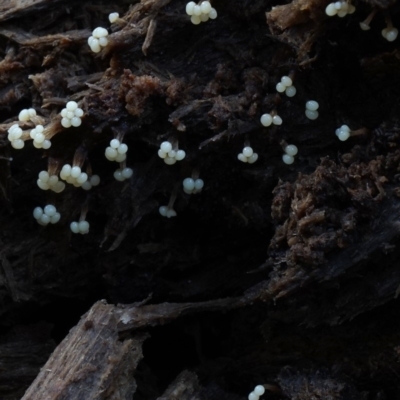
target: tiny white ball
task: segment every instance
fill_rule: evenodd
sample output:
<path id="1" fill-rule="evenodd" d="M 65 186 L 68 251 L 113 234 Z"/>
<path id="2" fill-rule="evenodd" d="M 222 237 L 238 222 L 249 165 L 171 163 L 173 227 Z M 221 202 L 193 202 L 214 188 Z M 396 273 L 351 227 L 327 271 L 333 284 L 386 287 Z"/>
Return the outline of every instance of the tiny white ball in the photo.
<path id="1" fill-rule="evenodd" d="M 246 158 L 251 157 L 253 153 L 253 149 L 250 147 L 248 146 L 243 148 L 242 153 Z"/>
<path id="2" fill-rule="evenodd" d="M 177 160 L 175 159 L 177 158 L 173 158 L 168 157 L 164 158 L 164 160 L 165 164 L 170 165 L 171 165 L 175 164 Z"/>
<path id="3" fill-rule="evenodd" d="M 78 106 L 76 102 L 74 101 L 69 101 L 68 103 L 67 101 L 66 107 L 67 111 L 74 111 L 76 110 Z"/>
<path id="4" fill-rule="evenodd" d="M 204 187 L 204 181 L 201 179 L 196 179 L 194 183 L 195 183 L 195 189 L 199 191 Z"/>
<path id="5" fill-rule="evenodd" d="M 194 8 L 196 5 L 196 3 L 192 1 L 188 2 L 190 3 L 187 3 L 186 8 L 186 13 L 190 16 L 192 16 L 194 12 Z"/>
<path id="6" fill-rule="evenodd" d="M 55 207 L 52 205 L 46 205 L 44 208 L 44 213 L 50 217 L 56 214 L 56 207 Z"/>
<path id="7" fill-rule="evenodd" d="M 190 19 L 193 24 L 196 25 L 197 25 L 201 23 L 201 19 L 200 16 L 194 15 L 192 15 Z"/>
<path id="8" fill-rule="evenodd" d="M 208 1 L 203 1 L 200 6 L 201 8 L 201 12 L 204 14 L 209 14 L 212 8 L 210 2 Z"/>
<path id="9" fill-rule="evenodd" d="M 82 123 L 80 118 L 78 117 L 73 117 L 71 120 L 71 125 L 74 127 L 79 127 L 81 124 Z"/>
<path id="10" fill-rule="evenodd" d="M 166 141 L 164 142 L 162 142 L 160 146 L 160 150 L 161 150 L 166 153 L 167 153 L 172 150 L 172 144 L 170 142 Z"/>
<path id="11" fill-rule="evenodd" d="M 29 121 L 30 117 L 29 113 L 27 109 L 23 109 L 19 114 L 18 118 L 20 122 L 21 121 Z"/>
<path id="12" fill-rule="evenodd" d="M 251 392 L 248 397 L 248 400 L 259 400 L 259 396 L 256 393 L 252 392 Z"/>
<path id="13" fill-rule="evenodd" d="M 249 158 L 248 156 L 248 163 L 251 164 L 255 163 L 258 159 L 258 155 L 257 153 L 253 153 Z"/>
<path id="14" fill-rule="evenodd" d="M 72 176 L 70 177 L 77 178 L 81 173 L 81 168 L 77 166 L 73 166 L 75 167 L 72 167 L 70 175 Z"/>
<path id="15" fill-rule="evenodd" d="M 42 144 L 42 148 L 46 150 L 50 148 L 51 146 L 51 141 L 46 139 Z"/>
<path id="16" fill-rule="evenodd" d="M 396 28 L 392 28 L 387 31 L 386 38 L 389 42 L 395 41 L 398 35 L 398 30 Z"/>
<path id="17" fill-rule="evenodd" d="M 115 156 L 115 161 L 117 162 L 121 162 L 120 163 L 126 160 L 126 154 L 117 154 L 116 158 Z"/>
<path id="18" fill-rule="evenodd" d="M 43 214 L 43 211 L 41 207 L 36 207 L 33 212 L 33 215 L 35 219 L 40 219 Z"/>
<path id="19" fill-rule="evenodd" d="M 331 3 L 326 7 L 325 12 L 328 16 L 333 16 L 337 14 L 337 10 L 334 3 Z"/>
<path id="20" fill-rule="evenodd" d="M 257 385 L 254 389 L 254 393 L 258 395 L 259 396 L 263 395 L 265 392 L 265 390 L 264 386 L 261 385 Z"/>
<path id="21" fill-rule="evenodd" d="M 176 153 L 175 159 L 178 161 L 180 161 L 184 159 L 186 155 L 185 151 L 183 150 L 178 150 Z"/>
<path id="22" fill-rule="evenodd" d="M 163 151 L 162 150 L 158 150 L 158 155 L 159 157 L 164 159 L 165 157 L 166 159 L 167 154 Z"/>
<path id="23" fill-rule="evenodd" d="M 294 97 L 296 95 L 297 91 L 295 87 L 296 86 L 292 86 L 288 87 L 285 91 L 285 94 L 289 97 Z"/>
<path id="24" fill-rule="evenodd" d="M 239 153 L 237 157 L 239 161 L 246 163 L 247 163 L 248 159 L 247 161 L 247 157 L 246 157 L 241 153 Z"/>
<path id="25" fill-rule="evenodd" d="M 281 125 L 283 121 L 282 120 L 282 119 L 279 115 L 275 115 L 272 119 L 272 123 L 275 125 Z"/>
<path id="26" fill-rule="evenodd" d="M 79 227 L 78 222 L 73 222 L 70 224 L 70 228 L 72 232 L 76 234 L 79 233 Z"/>
<path id="27" fill-rule="evenodd" d="M 310 110 L 311 111 L 315 111 L 319 108 L 319 104 L 318 102 L 313 100 L 310 100 L 306 102 L 306 109 Z"/>
<path id="28" fill-rule="evenodd" d="M 50 216 L 50 222 L 51 224 L 55 224 L 55 223 L 59 222 L 59 221 L 61 217 L 60 213 L 56 212 L 51 218 Z"/>
<path id="29" fill-rule="evenodd" d="M 84 234 L 89 232 L 89 223 L 86 221 L 81 221 L 78 223 L 79 231 L 80 233 Z"/>
<path id="30" fill-rule="evenodd" d="M 292 86 L 293 82 L 291 78 L 287 76 L 283 76 L 281 79 L 281 83 L 285 86 L 287 87 Z"/>
<path id="31" fill-rule="evenodd" d="M 124 176 L 123 178 L 122 171 L 119 169 L 117 169 L 114 173 L 113 175 L 116 180 L 119 181 L 124 181 Z"/>
<path id="32" fill-rule="evenodd" d="M 287 154 L 284 154 L 282 157 L 282 159 L 284 163 L 289 165 L 293 163 L 294 161 L 294 157 Z"/>
<path id="33" fill-rule="evenodd" d="M 176 157 L 176 153 L 178 153 L 174 150 L 170 150 L 172 151 L 168 152 L 167 156 L 170 158 L 174 158 Z"/>
<path id="34" fill-rule="evenodd" d="M 42 214 L 42 215 L 38 221 L 40 221 L 43 225 L 47 225 L 50 221 L 50 216 L 46 215 L 47 214 Z"/>
<path id="35" fill-rule="evenodd" d="M 297 155 L 298 151 L 298 150 L 297 146 L 293 145 L 287 145 L 285 148 L 285 153 L 291 156 L 293 156 Z"/>
<path id="36" fill-rule="evenodd" d="M 117 153 L 118 154 L 116 149 L 111 147 L 107 147 L 105 151 L 105 155 L 109 160 L 113 160 L 117 157 Z"/>
<path id="37" fill-rule="evenodd" d="M 183 186 L 186 190 L 191 191 L 195 188 L 195 181 L 191 178 L 185 178 L 183 181 Z"/>
<path id="38" fill-rule="evenodd" d="M 61 124 L 64 128 L 68 128 L 71 127 L 71 120 L 67 118 L 62 118 L 61 123 Z"/>
<path id="39" fill-rule="evenodd" d="M 282 93 L 286 90 L 286 86 L 283 83 L 279 82 L 276 86 L 276 90 L 280 93 Z"/>
<path id="40" fill-rule="evenodd" d="M 97 175 L 93 175 L 90 179 L 90 184 L 94 186 L 98 186 L 100 182 L 100 177 Z"/>
<path id="41" fill-rule="evenodd" d="M 318 111 L 314 111 L 306 109 L 305 112 L 306 117 L 311 120 L 316 120 L 318 118 L 319 114 L 319 112 Z"/>
<path id="42" fill-rule="evenodd" d="M 176 217 L 177 214 L 175 210 L 171 209 L 168 209 L 167 212 L 166 216 L 167 218 Z"/>
<path id="43" fill-rule="evenodd" d="M 350 137 L 350 133 L 348 131 L 340 130 L 339 134 L 337 135 L 340 141 L 345 141 Z"/>
<path id="44" fill-rule="evenodd" d="M 38 176 L 38 177 L 41 181 L 46 183 L 47 182 L 48 182 L 50 177 L 49 176 L 48 172 L 46 171 L 41 171 Z"/>
<path id="45" fill-rule="evenodd" d="M 210 19 L 216 19 L 217 17 L 217 11 L 213 8 L 211 8 L 211 10 L 209 14 Z"/>
<path id="46" fill-rule="evenodd" d="M 272 124 L 272 120 L 273 120 L 271 115 L 269 114 L 263 114 L 260 119 L 261 124 L 266 127 L 268 127 Z"/>
<path id="47" fill-rule="evenodd" d="M 119 17 L 119 13 L 117 12 L 113 12 L 115 13 L 110 13 L 109 15 L 109 19 L 110 23 L 113 23 L 117 21 Z"/>
<path id="48" fill-rule="evenodd" d="M 18 149 L 22 149 L 24 146 L 24 141 L 22 139 L 18 139 L 13 141 L 12 140 L 11 144 L 13 148 Z"/>
<path id="49" fill-rule="evenodd" d="M 159 209 L 160 216 L 161 215 L 164 217 L 168 216 L 167 215 L 168 207 L 166 206 L 160 206 Z"/>
<path id="50" fill-rule="evenodd" d="M 124 168 L 122 171 L 122 177 L 123 175 L 124 179 L 128 179 L 132 177 L 133 173 L 133 170 L 130 168 Z"/>
<path id="51" fill-rule="evenodd" d="M 106 37 L 103 37 L 99 38 L 99 45 L 102 47 L 106 47 L 108 44 L 108 39 Z"/>
<path id="52" fill-rule="evenodd" d="M 120 154 L 124 154 L 128 151 L 128 147 L 127 145 L 123 143 L 124 144 L 122 144 L 118 147 L 117 152 Z"/>
<path id="53" fill-rule="evenodd" d="M 194 7 L 193 14 L 195 16 L 200 16 L 202 13 L 201 7 L 199 5 L 195 5 Z"/>

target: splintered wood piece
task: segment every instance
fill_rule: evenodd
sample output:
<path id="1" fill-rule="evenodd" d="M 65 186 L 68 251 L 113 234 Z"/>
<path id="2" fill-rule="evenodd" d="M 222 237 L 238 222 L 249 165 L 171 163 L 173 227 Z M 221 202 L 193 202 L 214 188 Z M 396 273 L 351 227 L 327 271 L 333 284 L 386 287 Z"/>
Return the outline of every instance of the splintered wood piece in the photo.
<path id="1" fill-rule="evenodd" d="M 117 318 L 115 314 L 115 307 L 104 302 L 97 302 L 81 319 L 79 323 L 74 327 L 53 353 L 35 380 L 23 396 L 22 400 L 79 400 L 101 399 L 114 400 L 126 400 L 131 399 L 136 387 L 134 372 L 138 363 L 142 357 L 141 345 L 147 337 L 144 333 L 127 340 L 119 341 L 117 329 Z"/>

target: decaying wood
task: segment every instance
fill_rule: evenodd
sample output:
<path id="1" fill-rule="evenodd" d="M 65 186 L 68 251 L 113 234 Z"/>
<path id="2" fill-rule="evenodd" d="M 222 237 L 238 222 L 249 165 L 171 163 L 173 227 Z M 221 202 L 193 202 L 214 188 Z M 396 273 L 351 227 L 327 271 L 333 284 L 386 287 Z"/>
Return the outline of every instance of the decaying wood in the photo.
<path id="1" fill-rule="evenodd" d="M 23 399 L 132 399 L 171 399 L 243 400 L 257 384 L 263 383 L 273 399 L 358 399 L 379 400 L 400 398 L 400 325 L 397 321 L 399 296 L 400 144 L 400 59 L 396 42 L 386 42 L 380 33 L 390 16 L 394 27 L 399 27 L 398 6 L 393 0 L 357 0 L 355 13 L 343 18 L 326 16 L 325 7 L 331 0 L 251 0 L 213 1 L 219 18 L 194 26 L 184 11 L 184 3 L 168 0 L 114 1 L 4 1 L 0 3 L 0 290 L 0 366 L 0 398 L 16 400 L 29 385 L 57 341 L 59 345 Z M 101 176 L 101 184 L 88 192 L 70 185 L 61 194 L 37 189 L 38 172 L 73 162 L 76 150 L 87 156 L 82 170 Z M 6 135 L 15 122 L 23 128 L 25 140 L 36 123 L 16 121 L 22 108 L 34 107 L 42 123 L 53 127 L 52 146 L 49 150 L 35 149 L 27 139 L 23 150 L 13 150 Z M 118 165 L 105 159 L 104 150 L 115 136 L 130 146 L 126 165 L 133 169 L 133 178 L 119 183 L 112 177 Z M 62 130 L 59 113 L 69 99 L 77 101 L 84 111 L 81 127 Z M 54 203 L 62 217 L 58 224 L 41 227 L 32 219 L 32 209 Z M 169 140 L 187 152 L 183 161 L 167 167 L 157 155 L 161 142 Z M 109 43 L 98 55 L 91 52 L 86 39 L 96 26 L 107 27 Z M 89 235 L 73 235 L 68 225 L 79 218 L 83 206 L 88 207 Z M 182 191 L 182 179 L 199 176 L 205 183 L 203 192 L 191 196 Z M 298 93 L 292 98 L 276 93 L 276 83 L 290 73 Z M 239 163 L 237 154 L 248 144 L 260 155 L 255 165 Z M 276 112 L 284 119 L 282 125 L 265 128 L 260 123 L 261 114 Z M 311 121 L 304 114 L 304 104 L 311 99 L 319 101 L 319 118 Z M 159 209 L 173 196 L 177 218 L 160 218 Z M 282 163 L 285 144 L 295 144 L 299 150 L 292 165 Z M 338 141 L 334 130 L 346 123 L 353 133 L 347 142 Z M 360 32 L 360 23 L 376 6 L 376 15 L 368 32 Z M 97 302 L 63 341 L 66 334 L 90 305 L 103 298 L 118 306 Z M 109 25 L 107 14 L 117 10 L 121 18 Z M 21 325 L 28 333 L 12 337 Z M 38 323 L 44 320 L 52 323 L 44 331 Z M 23 370 L 17 370 L 19 356 Z"/>
<path id="2" fill-rule="evenodd" d="M 108 305 L 103 302 L 97 302 L 71 331 L 53 353 L 35 380 L 22 398 L 23 400 L 80 399 L 98 399 L 127 400 L 131 398 L 136 388 L 134 377 L 135 370 L 142 356 L 141 346 L 147 335 L 141 334 L 121 342 L 118 340 L 117 323 L 114 306 Z"/>

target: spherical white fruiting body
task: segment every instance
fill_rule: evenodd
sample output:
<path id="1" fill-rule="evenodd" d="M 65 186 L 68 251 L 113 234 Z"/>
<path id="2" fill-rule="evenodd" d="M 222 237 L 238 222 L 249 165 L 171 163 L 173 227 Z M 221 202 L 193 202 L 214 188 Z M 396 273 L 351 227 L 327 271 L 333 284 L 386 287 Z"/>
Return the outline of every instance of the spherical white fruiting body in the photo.
<path id="1" fill-rule="evenodd" d="M 382 30 L 382 35 L 387 41 L 391 42 L 397 39 L 398 33 L 398 29 L 394 27 L 387 27 Z"/>
<path id="2" fill-rule="evenodd" d="M 114 12 L 109 14 L 109 19 L 110 23 L 113 23 L 117 21 L 119 17 L 119 13 L 118 12 Z"/>
<path id="3" fill-rule="evenodd" d="M 297 146 L 296 146 L 292 144 L 291 145 L 287 145 L 285 148 L 285 153 L 291 156 L 293 156 L 297 155 L 298 151 L 298 150 Z"/>

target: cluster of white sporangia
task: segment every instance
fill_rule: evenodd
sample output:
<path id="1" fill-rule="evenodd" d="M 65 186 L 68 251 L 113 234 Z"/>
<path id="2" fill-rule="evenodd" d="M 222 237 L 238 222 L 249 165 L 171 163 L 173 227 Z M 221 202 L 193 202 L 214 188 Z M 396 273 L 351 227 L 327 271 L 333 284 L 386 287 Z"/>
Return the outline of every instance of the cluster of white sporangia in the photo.
<path id="1" fill-rule="evenodd" d="M 79 127 L 82 123 L 81 118 L 82 117 L 84 113 L 82 109 L 78 107 L 78 104 L 74 101 L 69 101 L 64 109 L 62 109 L 61 114 L 62 119 L 61 121 L 61 125 L 65 128 L 75 127 Z"/>
<path id="2" fill-rule="evenodd" d="M 44 127 L 41 125 L 37 125 L 35 128 L 30 131 L 30 136 L 32 140 L 33 138 L 33 145 L 34 147 L 40 149 L 38 148 L 49 149 L 51 146 L 51 141 L 47 139 L 46 138 L 44 131 Z"/>
<path id="3" fill-rule="evenodd" d="M 76 187 L 80 187 L 81 186 L 88 180 L 88 176 L 87 173 L 83 172 L 82 171 L 80 167 L 76 165 L 71 166 L 70 164 L 65 164 L 62 168 L 60 174 L 60 178 L 73 185 Z"/>
<path id="4" fill-rule="evenodd" d="M 278 114 L 274 113 L 265 113 L 267 114 L 263 114 L 260 119 L 261 124 L 265 127 L 268 127 L 272 125 L 278 125 L 278 126 L 282 124 L 282 119 Z"/>
<path id="5" fill-rule="evenodd" d="M 217 19 L 217 11 L 212 7 L 210 2 L 206 0 L 201 2 L 200 4 L 196 4 L 193 0 L 186 4 L 186 12 L 190 17 L 192 23 L 196 25 L 200 24 L 201 22 L 205 22 L 211 19 Z"/>
<path id="6" fill-rule="evenodd" d="M 91 50 L 95 53 L 99 53 L 104 46 L 105 48 L 108 44 L 108 38 L 107 40 L 108 33 L 107 29 L 106 29 L 102 27 L 98 27 L 93 30 L 92 34 L 88 39 L 88 44 Z M 110 19 L 114 19 L 114 17 L 110 18 L 109 16 Z"/>
<path id="7" fill-rule="evenodd" d="M 40 189 L 45 190 L 50 190 L 55 192 L 58 193 L 62 192 L 65 188 L 65 183 L 60 181 L 57 175 L 51 175 L 46 171 L 41 171 L 38 176 L 37 184 Z"/>
<path id="8" fill-rule="evenodd" d="M 336 15 L 341 18 L 344 17 L 349 14 L 353 14 L 355 12 L 356 8 L 351 4 L 347 1 L 335 1 L 337 2 L 329 3 L 325 10 L 326 15 L 327 15 L 331 17 Z"/>
<path id="9" fill-rule="evenodd" d="M 282 159 L 284 163 L 289 165 L 293 163 L 294 161 L 294 156 L 296 156 L 298 152 L 298 149 L 296 145 L 290 144 L 291 145 L 286 145 L 284 148 L 284 154 L 282 157 Z"/>
<path id="10" fill-rule="evenodd" d="M 70 227 L 71 231 L 76 234 L 86 234 L 89 232 L 90 224 L 85 220 L 83 220 L 78 222 L 76 221 L 71 222 Z"/>
<path id="11" fill-rule="evenodd" d="M 204 186 L 204 182 L 202 179 L 196 178 L 197 179 L 191 178 L 185 178 L 183 181 L 183 191 L 187 194 L 196 194 L 202 191 L 202 190 Z"/>
<path id="12" fill-rule="evenodd" d="M 113 139 L 110 141 L 110 145 L 106 148 L 105 152 L 105 156 L 109 161 L 113 161 L 121 163 L 122 162 L 126 160 L 126 154 L 128 150 L 128 146 L 117 139 Z"/>
<path id="13" fill-rule="evenodd" d="M 257 385 L 253 390 L 248 396 L 248 400 L 259 400 L 259 397 L 263 395 L 265 393 L 265 389 L 263 385 Z"/>
<path id="14" fill-rule="evenodd" d="M 255 163 L 258 159 L 258 154 L 253 151 L 252 147 L 249 146 L 245 146 L 242 151 L 243 152 L 239 153 L 237 157 L 239 161 L 250 164 Z"/>
<path id="15" fill-rule="evenodd" d="M 133 170 L 130 168 L 124 167 L 122 166 L 114 172 L 114 178 L 118 181 L 124 181 L 132 177 L 133 173 Z"/>
<path id="16" fill-rule="evenodd" d="M 59 212 L 57 212 L 57 210 L 55 206 L 48 204 L 43 209 L 40 207 L 36 207 L 33 212 L 34 217 L 40 225 L 45 226 L 49 224 L 49 223 L 54 224 L 60 221 L 61 216 Z"/>
<path id="17" fill-rule="evenodd" d="M 305 115 L 311 120 L 315 120 L 318 118 L 319 114 L 319 112 L 317 111 L 319 107 L 319 103 L 318 102 L 313 100 L 310 100 L 306 102 L 305 108 Z"/>
<path id="18" fill-rule="evenodd" d="M 293 83 L 292 79 L 288 76 L 283 76 L 280 81 L 276 86 L 276 90 L 280 93 L 286 92 L 284 93 L 289 97 L 294 97 L 297 91 Z"/>
<path id="19" fill-rule="evenodd" d="M 179 161 L 183 160 L 185 158 L 186 154 L 184 150 L 180 150 L 177 146 L 178 146 L 176 143 L 176 148 L 173 148 L 173 144 L 169 141 L 165 141 L 161 143 L 160 148 L 158 151 L 158 156 L 163 159 L 166 164 L 168 165 L 172 165 Z"/>

